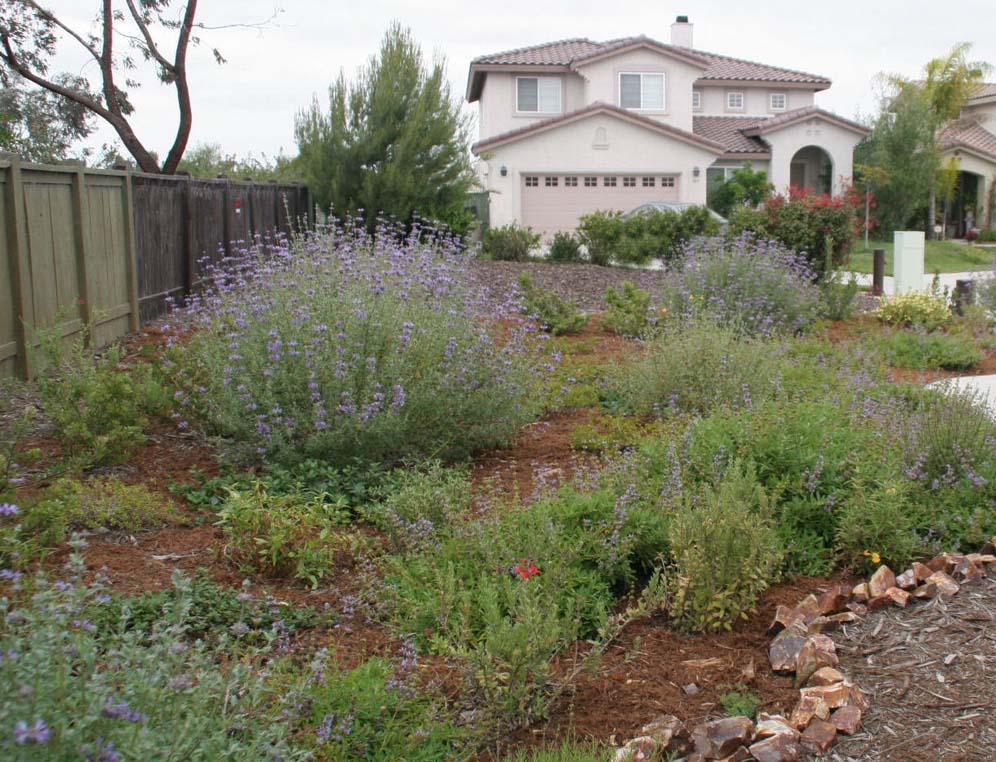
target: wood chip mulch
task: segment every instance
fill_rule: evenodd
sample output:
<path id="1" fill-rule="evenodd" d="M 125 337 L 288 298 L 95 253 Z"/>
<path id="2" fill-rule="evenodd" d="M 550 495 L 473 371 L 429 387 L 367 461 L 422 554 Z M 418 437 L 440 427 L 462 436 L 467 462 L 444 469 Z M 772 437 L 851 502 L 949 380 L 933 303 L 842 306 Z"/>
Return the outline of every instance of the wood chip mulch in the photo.
<path id="1" fill-rule="evenodd" d="M 911 602 L 907 609 L 892 608 L 870 614 L 859 623 L 835 635 L 841 670 L 872 696 L 862 731 L 849 738 L 839 735 L 837 744 L 823 759 L 839 762 L 956 762 L 990 762 L 996 758 L 996 578 L 992 577 L 979 583 L 965 584 L 954 598 L 939 596 L 924 604 Z"/>

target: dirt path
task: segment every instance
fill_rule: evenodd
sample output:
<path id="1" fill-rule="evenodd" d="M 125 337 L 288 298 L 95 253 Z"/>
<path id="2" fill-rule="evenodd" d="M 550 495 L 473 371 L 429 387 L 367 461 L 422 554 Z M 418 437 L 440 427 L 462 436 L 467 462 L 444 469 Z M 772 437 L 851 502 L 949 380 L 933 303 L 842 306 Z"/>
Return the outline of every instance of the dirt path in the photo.
<path id="1" fill-rule="evenodd" d="M 996 576 L 980 582 L 964 584 L 956 596 L 873 613 L 835 637 L 843 671 L 872 696 L 872 703 L 861 732 L 850 738 L 842 737 L 826 758 L 835 762 L 990 762 L 996 758 Z"/>

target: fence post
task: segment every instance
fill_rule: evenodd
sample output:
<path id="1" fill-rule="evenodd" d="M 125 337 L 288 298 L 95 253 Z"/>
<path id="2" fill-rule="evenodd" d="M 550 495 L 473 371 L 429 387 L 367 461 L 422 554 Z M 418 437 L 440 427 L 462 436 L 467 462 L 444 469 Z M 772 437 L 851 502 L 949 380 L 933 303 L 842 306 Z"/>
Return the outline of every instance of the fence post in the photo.
<path id="1" fill-rule="evenodd" d="M 882 296 L 884 292 L 885 254 L 884 249 L 875 249 L 873 253 L 873 274 L 871 294 L 875 296 Z"/>
<path id="2" fill-rule="evenodd" d="M 25 379 L 30 380 L 33 376 L 33 366 L 29 352 L 29 344 L 27 332 L 28 306 L 31 298 L 29 257 L 23 187 L 19 156 L 11 154 L 9 172 L 9 193 L 8 240 L 10 255 L 13 298 L 15 303 L 15 338 L 21 373 Z"/>
<path id="3" fill-rule="evenodd" d="M 137 332 L 140 327 L 138 288 L 138 275 L 137 250 L 135 230 L 134 204 L 132 174 L 130 170 L 126 170 L 124 181 L 124 195 L 123 199 L 125 231 L 127 280 L 130 306 L 130 332 Z"/>
<path id="4" fill-rule="evenodd" d="M 974 302 L 974 281 L 970 279 L 958 279 L 955 286 L 954 293 L 955 310 L 958 315 L 963 315 L 966 306 L 971 306 Z"/>
<path id="5" fill-rule="evenodd" d="M 73 215 L 74 235 L 76 242 L 76 257 L 80 311 L 84 326 L 83 334 L 85 345 L 89 346 L 92 342 L 91 327 L 92 314 L 89 294 L 87 268 L 89 257 L 89 248 L 87 239 L 89 212 L 86 191 L 84 167 L 79 164 L 74 173 L 72 182 L 73 194 Z"/>
<path id="6" fill-rule="evenodd" d="M 230 236 L 231 232 L 230 228 L 229 209 L 231 200 L 230 197 L 230 181 L 225 175 L 218 175 L 219 179 L 224 179 L 223 194 L 223 212 L 222 216 L 223 240 L 223 248 L 226 256 L 230 256 Z"/>
<path id="7" fill-rule="evenodd" d="M 184 230 L 183 234 L 185 261 L 184 284 L 184 295 L 189 296 L 195 287 L 196 255 L 194 249 L 194 219 L 193 176 L 188 174 L 184 187 L 184 212 L 183 216 Z"/>

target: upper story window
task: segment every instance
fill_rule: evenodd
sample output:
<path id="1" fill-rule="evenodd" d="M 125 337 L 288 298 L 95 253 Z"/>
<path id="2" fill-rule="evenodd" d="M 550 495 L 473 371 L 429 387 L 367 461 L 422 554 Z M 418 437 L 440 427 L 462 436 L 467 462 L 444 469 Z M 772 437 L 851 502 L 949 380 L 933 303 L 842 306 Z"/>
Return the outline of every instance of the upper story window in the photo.
<path id="1" fill-rule="evenodd" d="M 692 105 L 693 109 L 698 110 L 702 108 L 701 91 L 697 90 L 692 90 Z"/>
<path id="2" fill-rule="evenodd" d="M 783 93 L 771 93 L 769 97 L 769 102 L 770 110 L 775 111 L 781 111 L 786 109 L 787 105 L 787 96 Z"/>
<path id="3" fill-rule="evenodd" d="M 727 110 L 744 110 L 744 93 L 739 91 L 732 91 L 727 93 Z"/>
<path id="4" fill-rule="evenodd" d="M 559 114 L 562 110 L 561 79 L 557 77 L 516 77 L 516 111 L 524 113 Z"/>
<path id="5" fill-rule="evenodd" d="M 640 110 L 664 110 L 665 106 L 664 79 L 664 73 L 619 73 L 619 104 L 621 108 Z"/>

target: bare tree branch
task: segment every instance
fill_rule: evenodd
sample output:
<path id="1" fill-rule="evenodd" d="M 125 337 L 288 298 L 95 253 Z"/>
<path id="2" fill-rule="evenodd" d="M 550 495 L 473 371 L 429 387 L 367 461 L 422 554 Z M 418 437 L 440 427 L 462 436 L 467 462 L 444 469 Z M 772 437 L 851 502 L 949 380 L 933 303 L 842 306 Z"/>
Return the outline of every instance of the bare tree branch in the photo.
<path id="1" fill-rule="evenodd" d="M 97 50 L 78 33 L 48 11 L 40 6 L 33 0 L 25 0 L 27 4 L 47 20 L 64 31 L 74 39 L 82 46 L 99 62 L 100 56 Z"/>
<path id="2" fill-rule="evenodd" d="M 149 53 L 158 64 L 171 73 L 175 72 L 174 65 L 160 53 L 157 47 L 145 20 L 139 12 L 133 0 L 126 0 L 127 5 L 132 16 L 143 37 Z"/>

